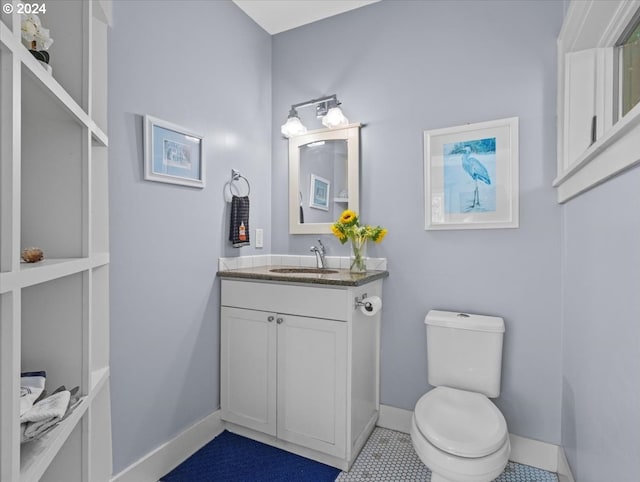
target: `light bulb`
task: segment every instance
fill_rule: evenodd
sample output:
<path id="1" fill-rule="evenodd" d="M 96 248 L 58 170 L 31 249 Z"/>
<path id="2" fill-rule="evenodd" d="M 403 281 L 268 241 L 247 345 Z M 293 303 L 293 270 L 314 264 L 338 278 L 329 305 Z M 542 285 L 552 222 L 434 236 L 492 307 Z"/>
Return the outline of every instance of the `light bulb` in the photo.
<path id="1" fill-rule="evenodd" d="M 341 126 L 348 124 L 348 119 L 344 115 L 340 108 L 336 106 L 329 109 L 326 115 L 322 119 L 322 124 L 329 128 L 333 128 Z"/>
<path id="2" fill-rule="evenodd" d="M 296 116 L 290 116 L 285 123 L 281 127 L 281 132 L 283 136 L 287 138 L 307 132 L 307 128 L 301 123 L 300 119 Z"/>

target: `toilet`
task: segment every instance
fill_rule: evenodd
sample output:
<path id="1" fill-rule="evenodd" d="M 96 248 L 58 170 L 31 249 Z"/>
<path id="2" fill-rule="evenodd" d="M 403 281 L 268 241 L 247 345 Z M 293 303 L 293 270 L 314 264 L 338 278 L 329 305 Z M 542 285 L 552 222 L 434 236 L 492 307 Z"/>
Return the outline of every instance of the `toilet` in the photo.
<path id="1" fill-rule="evenodd" d="M 421 460 L 432 472 L 431 482 L 491 482 L 502 473 L 508 461 L 511 450 L 505 418 L 490 398 L 499 397 L 501 374 L 502 347 L 505 328 L 503 318 L 442 311 L 430 311 L 425 319 L 427 337 L 428 381 L 434 388 L 421 397 L 416 404 L 411 426 L 411 437 L 414 448 Z"/>

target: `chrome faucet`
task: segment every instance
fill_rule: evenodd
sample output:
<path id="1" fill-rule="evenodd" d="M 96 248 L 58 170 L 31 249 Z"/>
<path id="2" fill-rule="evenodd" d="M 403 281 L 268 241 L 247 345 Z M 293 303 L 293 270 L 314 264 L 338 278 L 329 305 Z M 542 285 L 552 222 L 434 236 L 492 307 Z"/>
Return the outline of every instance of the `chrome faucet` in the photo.
<path id="1" fill-rule="evenodd" d="M 322 240 L 318 240 L 319 248 L 315 246 L 311 246 L 310 251 L 314 253 L 316 257 L 317 269 L 325 269 L 326 267 L 325 253 L 325 249 L 321 241 Z"/>

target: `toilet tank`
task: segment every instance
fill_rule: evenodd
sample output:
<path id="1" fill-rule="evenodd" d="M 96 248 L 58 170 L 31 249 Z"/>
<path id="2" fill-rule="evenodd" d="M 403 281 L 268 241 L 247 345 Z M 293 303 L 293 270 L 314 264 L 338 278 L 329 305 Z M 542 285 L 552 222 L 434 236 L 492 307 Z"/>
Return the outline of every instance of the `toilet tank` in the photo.
<path id="1" fill-rule="evenodd" d="M 499 396 L 500 392 L 503 338 L 505 329 L 503 319 L 498 317 L 432 310 L 427 315 L 425 319 L 427 338 L 428 370 L 428 383 L 433 386 L 444 386 L 481 393 L 491 398 Z"/>

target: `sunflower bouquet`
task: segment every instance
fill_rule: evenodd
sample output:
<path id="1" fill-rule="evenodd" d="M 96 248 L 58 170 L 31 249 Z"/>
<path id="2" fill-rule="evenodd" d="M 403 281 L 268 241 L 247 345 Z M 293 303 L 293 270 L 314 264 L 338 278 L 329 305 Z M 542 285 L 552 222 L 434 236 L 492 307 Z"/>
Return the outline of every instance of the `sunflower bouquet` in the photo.
<path id="1" fill-rule="evenodd" d="M 352 244 L 353 253 L 351 263 L 351 270 L 357 272 L 362 272 L 366 271 L 365 261 L 366 255 L 366 242 L 370 240 L 377 243 L 381 242 L 386 235 L 388 230 L 380 226 L 362 225 L 358 216 L 353 210 L 345 210 L 340 217 L 331 227 L 333 233 L 343 245 L 350 240 Z"/>

